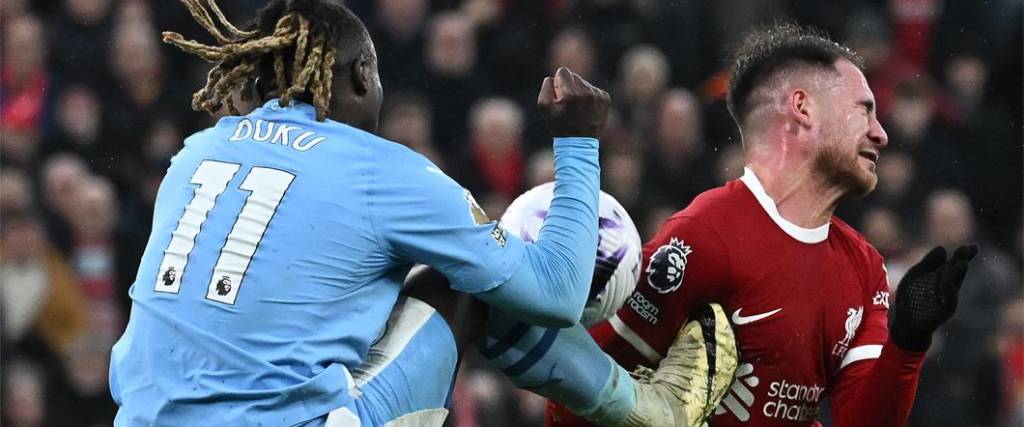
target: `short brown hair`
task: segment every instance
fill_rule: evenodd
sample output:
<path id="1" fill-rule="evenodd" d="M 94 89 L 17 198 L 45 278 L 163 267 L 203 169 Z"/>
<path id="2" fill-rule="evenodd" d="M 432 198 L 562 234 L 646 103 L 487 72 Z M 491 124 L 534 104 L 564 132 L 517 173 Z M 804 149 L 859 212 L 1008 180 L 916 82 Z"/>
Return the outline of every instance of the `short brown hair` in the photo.
<path id="1" fill-rule="evenodd" d="M 863 60 L 849 48 L 829 39 L 827 35 L 817 30 L 792 24 L 777 24 L 769 26 L 757 28 L 748 33 L 734 51 L 727 100 L 728 109 L 738 126 L 742 125 L 747 116 L 755 107 L 751 101 L 751 94 L 761 85 L 767 82 L 777 73 L 801 66 L 814 67 L 835 71 L 834 62 L 839 59 L 847 59 L 859 68 L 863 69 Z"/>

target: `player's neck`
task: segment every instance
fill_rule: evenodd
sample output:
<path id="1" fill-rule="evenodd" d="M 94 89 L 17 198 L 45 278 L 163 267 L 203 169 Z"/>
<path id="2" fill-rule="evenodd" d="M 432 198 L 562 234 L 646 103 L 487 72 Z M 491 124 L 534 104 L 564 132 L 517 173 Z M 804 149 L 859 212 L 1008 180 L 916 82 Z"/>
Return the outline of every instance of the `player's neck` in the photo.
<path id="1" fill-rule="evenodd" d="M 829 183 L 816 173 L 810 161 L 804 164 L 793 164 L 789 162 L 777 160 L 771 161 L 755 157 L 749 157 L 747 165 L 754 173 L 769 197 L 775 202 L 778 212 L 783 218 L 797 226 L 807 228 L 816 228 L 829 223 L 835 209 L 845 192 Z"/>

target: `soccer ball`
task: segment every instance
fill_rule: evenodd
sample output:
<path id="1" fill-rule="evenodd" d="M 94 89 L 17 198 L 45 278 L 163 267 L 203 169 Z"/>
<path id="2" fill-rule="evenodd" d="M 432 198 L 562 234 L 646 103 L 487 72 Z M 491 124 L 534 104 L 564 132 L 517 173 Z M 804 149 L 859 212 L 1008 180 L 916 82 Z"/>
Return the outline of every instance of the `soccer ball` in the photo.
<path id="1" fill-rule="evenodd" d="M 640 273 L 642 244 L 638 231 L 625 208 L 609 194 L 601 192 L 599 199 L 599 227 L 595 269 L 588 299 L 580 322 L 587 327 L 611 317 L 624 303 L 634 290 Z M 501 218 L 500 224 L 504 229 L 528 242 L 536 241 L 548 212 L 553 195 L 554 183 L 546 183 L 531 189 L 514 200 Z"/>

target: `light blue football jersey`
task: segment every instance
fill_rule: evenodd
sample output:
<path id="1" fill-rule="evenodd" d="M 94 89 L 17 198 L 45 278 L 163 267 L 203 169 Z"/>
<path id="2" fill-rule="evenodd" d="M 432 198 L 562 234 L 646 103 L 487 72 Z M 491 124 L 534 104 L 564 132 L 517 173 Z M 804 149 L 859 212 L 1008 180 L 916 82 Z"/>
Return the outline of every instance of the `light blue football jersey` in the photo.
<path id="1" fill-rule="evenodd" d="M 468 192 L 422 156 L 400 145 L 335 121 L 316 122 L 311 105 L 297 103 L 281 108 L 274 99 L 246 116 L 222 118 L 215 126 L 191 136 L 173 160 L 157 196 L 152 232 L 130 293 L 134 304 L 127 330 L 113 349 L 109 386 L 120 408 L 116 425 L 292 425 L 318 417 L 349 402 L 350 370 L 358 366 L 383 328 L 413 262 L 432 265 L 451 279 L 453 289 L 481 293 L 504 283 L 524 258 L 524 244 L 490 223 Z"/>

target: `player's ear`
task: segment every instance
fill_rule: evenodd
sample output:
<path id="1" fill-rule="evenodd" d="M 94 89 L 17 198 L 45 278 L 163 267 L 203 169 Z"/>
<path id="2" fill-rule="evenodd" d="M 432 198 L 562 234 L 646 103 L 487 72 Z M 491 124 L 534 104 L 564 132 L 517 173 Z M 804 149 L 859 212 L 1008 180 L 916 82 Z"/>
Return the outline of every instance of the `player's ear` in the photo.
<path id="1" fill-rule="evenodd" d="M 370 58 L 364 55 L 360 55 L 356 60 L 352 62 L 350 73 L 351 84 L 354 92 L 357 96 L 365 96 L 371 86 L 373 69 L 373 65 Z"/>
<path id="2" fill-rule="evenodd" d="M 808 129 L 812 126 L 811 115 L 811 101 L 809 92 L 803 89 L 794 89 L 788 95 L 786 101 L 786 109 L 788 114 L 801 128 Z"/>

